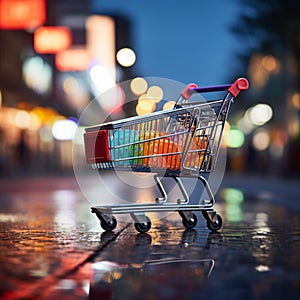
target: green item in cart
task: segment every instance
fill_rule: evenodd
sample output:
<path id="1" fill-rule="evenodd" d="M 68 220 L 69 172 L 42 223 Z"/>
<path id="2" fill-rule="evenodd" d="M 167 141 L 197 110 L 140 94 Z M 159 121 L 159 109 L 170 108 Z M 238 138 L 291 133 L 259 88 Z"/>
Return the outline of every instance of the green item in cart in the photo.
<path id="1" fill-rule="evenodd" d="M 125 129 L 125 130 L 121 129 L 113 130 L 113 134 L 110 135 L 110 147 L 111 159 L 115 165 L 120 166 L 129 166 L 139 162 L 139 159 L 133 159 L 131 158 L 140 156 L 141 150 L 141 146 L 139 142 L 139 133 L 134 130 Z"/>

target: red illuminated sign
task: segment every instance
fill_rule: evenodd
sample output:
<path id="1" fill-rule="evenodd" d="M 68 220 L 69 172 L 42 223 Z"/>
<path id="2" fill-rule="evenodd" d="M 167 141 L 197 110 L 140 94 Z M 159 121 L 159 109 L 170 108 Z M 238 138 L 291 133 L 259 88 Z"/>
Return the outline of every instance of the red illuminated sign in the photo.
<path id="1" fill-rule="evenodd" d="M 64 50 L 57 53 L 55 58 L 56 68 L 60 71 L 82 71 L 87 70 L 90 59 L 87 50 L 83 47 L 75 47 L 68 49 Z"/>
<path id="2" fill-rule="evenodd" d="M 72 41 L 72 37 L 71 32 L 68 28 L 64 27 L 54 26 L 49 26 L 45 27 L 41 27 L 37 29 L 34 33 L 34 48 L 36 52 L 45 54 L 50 53 L 56 53 L 59 51 L 66 49 L 71 45 Z"/>
<path id="3" fill-rule="evenodd" d="M 45 22 L 46 18 L 45 0 L 0 0 L 0 29 L 30 29 L 35 28 L 41 25 Z"/>

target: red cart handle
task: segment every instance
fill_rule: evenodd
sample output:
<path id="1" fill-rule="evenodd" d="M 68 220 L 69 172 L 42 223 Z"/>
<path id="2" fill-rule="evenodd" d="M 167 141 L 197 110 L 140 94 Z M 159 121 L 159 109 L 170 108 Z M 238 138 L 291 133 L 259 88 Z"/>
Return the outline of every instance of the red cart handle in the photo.
<path id="1" fill-rule="evenodd" d="M 239 78 L 234 82 L 228 90 L 228 92 L 230 92 L 233 97 L 237 97 L 237 96 L 241 90 L 242 91 L 247 90 L 249 87 L 249 83 L 247 79 L 245 78 Z"/>
<path id="2" fill-rule="evenodd" d="M 247 90 L 249 86 L 248 80 L 245 78 L 239 78 L 234 82 L 235 83 L 222 85 L 214 86 L 203 87 L 199 88 L 196 84 L 192 83 L 187 85 L 180 95 L 186 100 L 187 100 L 191 97 L 194 92 L 199 93 L 212 92 L 223 91 L 227 90 L 233 97 L 237 97 L 240 91 Z"/>

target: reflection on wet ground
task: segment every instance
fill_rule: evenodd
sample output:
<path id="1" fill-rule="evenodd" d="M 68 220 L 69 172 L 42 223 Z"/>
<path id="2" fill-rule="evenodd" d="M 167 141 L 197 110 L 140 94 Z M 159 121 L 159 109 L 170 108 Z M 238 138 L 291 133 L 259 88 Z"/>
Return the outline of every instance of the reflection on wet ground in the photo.
<path id="1" fill-rule="evenodd" d="M 93 278 L 93 283 L 90 289 L 89 299 L 99 299 L 102 295 L 104 286 L 106 286 L 105 291 L 109 293 L 111 299 L 141 299 L 142 294 L 144 299 L 169 299 L 190 297 L 189 292 L 195 290 L 195 284 L 198 288 L 204 280 L 208 278 L 214 265 L 214 261 L 210 259 L 196 260 L 173 259 L 167 260 L 160 259 L 160 260 L 147 262 L 140 268 L 124 268 L 108 262 L 102 262 L 93 264 L 94 277 Z M 186 274 L 184 280 L 182 280 L 182 273 Z M 116 288 L 116 283 L 124 288 Z M 109 268 L 104 268 L 103 264 Z"/>
<path id="2" fill-rule="evenodd" d="M 101 294 L 105 285 L 105 291 L 109 291 L 110 299 L 152 299 L 183 299 L 193 297 L 193 293 L 203 285 L 209 279 L 214 267 L 214 260 L 209 258 L 201 258 L 201 255 L 194 255 L 188 252 L 188 248 L 194 243 L 197 236 L 197 230 L 185 230 L 168 241 L 163 237 L 158 234 L 153 238 L 150 234 L 137 234 L 133 233 L 128 236 L 119 238 L 117 243 L 126 244 L 131 246 L 125 250 L 127 255 L 123 255 L 111 252 L 101 255 L 101 260 L 93 263 L 92 267 L 94 274 L 89 296 L 92 299 L 97 299 Z M 107 259 L 117 256 L 113 263 Z M 125 252 L 118 247 L 117 251 Z M 128 250 L 130 254 L 130 259 L 128 259 Z"/>
<path id="3" fill-rule="evenodd" d="M 77 299 L 196 299 L 207 297 L 217 299 L 298 299 L 300 288 L 300 259 L 299 249 L 300 237 L 299 211 L 259 197 L 260 192 L 254 195 L 247 193 L 247 189 L 230 187 L 220 189 L 216 209 L 224 218 L 224 227 L 221 233 L 210 233 L 200 213 L 198 219 L 199 223 L 194 230 L 185 230 L 177 213 L 173 213 L 162 219 L 156 218 L 150 231 L 146 234 L 138 234 L 130 222 L 120 222 L 115 232 L 103 232 L 96 217 L 90 213 L 89 204 L 82 200 L 80 193 L 74 189 L 11 191 L 7 190 L 0 195 L 1 206 L 0 221 L 0 297 L 7 299 Z"/>
<path id="4" fill-rule="evenodd" d="M 285 233 L 291 228 L 266 227 L 258 222 L 265 222 L 261 215 L 253 226 L 246 224 L 244 226 L 232 225 L 221 234 L 215 233 L 208 234 L 205 230 L 184 231 L 178 228 L 174 227 L 166 231 L 154 231 L 151 236 L 142 237 L 133 235 L 120 236 L 116 242 L 116 246 L 99 256 L 100 261 L 112 261 L 124 267 L 119 274 L 117 279 L 107 283 L 112 289 L 112 295 L 122 293 L 127 296 L 121 299 L 140 299 L 142 294 L 144 299 L 184 299 L 189 298 L 196 299 L 195 295 L 209 297 L 212 291 L 215 299 L 236 299 L 242 297 L 249 299 L 284 299 L 296 299 L 299 291 L 299 264 L 298 243 L 294 241 L 299 232 L 294 230 L 295 236 L 286 237 Z M 91 287 L 91 291 L 99 289 L 104 283 L 99 284 L 96 280 Z M 122 249 L 122 245 L 130 246 L 128 250 Z M 157 230 L 164 226 L 157 225 Z"/>

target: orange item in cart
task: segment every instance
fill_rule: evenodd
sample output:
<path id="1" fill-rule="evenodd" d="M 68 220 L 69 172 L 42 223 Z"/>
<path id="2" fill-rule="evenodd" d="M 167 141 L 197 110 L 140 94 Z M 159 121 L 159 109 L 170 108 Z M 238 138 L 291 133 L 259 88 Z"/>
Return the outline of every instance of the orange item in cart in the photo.
<path id="1" fill-rule="evenodd" d="M 183 166 L 189 168 L 194 168 L 199 169 L 201 166 L 204 157 L 207 144 L 207 136 L 205 135 L 198 135 L 193 138 L 193 140 L 191 134 L 188 134 L 184 135 L 180 135 L 176 138 L 175 139 L 177 143 L 178 147 L 178 149 L 181 153 L 183 151 L 187 152 L 185 158 L 183 162 Z M 183 147 L 186 145 L 186 146 L 185 150 Z"/>
<path id="2" fill-rule="evenodd" d="M 162 168 L 174 170 L 178 170 L 181 168 L 182 152 L 183 150 L 188 151 L 184 162 L 184 166 L 199 169 L 203 161 L 207 144 L 207 136 L 203 135 L 194 137 L 191 141 L 186 139 L 192 137 L 189 135 L 179 135 L 174 138 L 174 136 L 169 138 L 164 137 L 166 133 L 158 132 L 146 132 L 140 135 L 142 152 L 143 150 L 142 156 L 147 156 L 142 159 L 143 164 L 153 168 Z M 187 149 L 182 149 L 187 141 Z"/>
<path id="3" fill-rule="evenodd" d="M 143 163 L 151 168 L 163 168 L 167 169 L 176 170 L 180 169 L 181 156 L 178 152 L 177 145 L 169 139 L 161 136 L 161 134 L 155 133 L 150 133 L 146 132 L 142 138 L 146 142 L 143 142 L 143 156 L 148 156 L 143 159 Z"/>
<path id="4" fill-rule="evenodd" d="M 184 162 L 184 167 L 200 168 L 203 160 L 207 144 L 207 137 L 205 136 L 197 136 L 195 137 L 194 137 L 190 144 L 186 158 Z"/>

